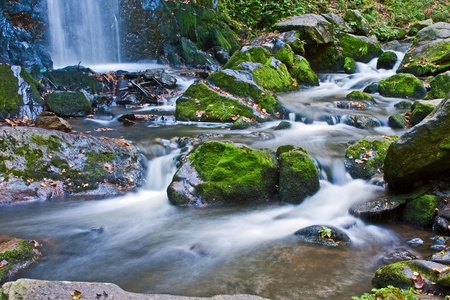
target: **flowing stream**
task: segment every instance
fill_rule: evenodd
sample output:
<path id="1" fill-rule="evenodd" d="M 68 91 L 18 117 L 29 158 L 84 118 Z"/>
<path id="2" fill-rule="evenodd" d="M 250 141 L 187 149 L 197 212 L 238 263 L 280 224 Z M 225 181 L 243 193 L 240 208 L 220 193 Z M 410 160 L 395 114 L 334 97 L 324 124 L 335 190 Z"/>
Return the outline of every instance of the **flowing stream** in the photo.
<path id="1" fill-rule="evenodd" d="M 136 192 L 125 196 L 102 200 L 62 200 L 1 207 L 0 212 L 2 234 L 44 241 L 43 258 L 18 276 L 50 280 L 64 280 L 112 282 L 129 291 L 145 293 L 165 293 L 178 295 L 201 296 L 243 293 L 254 294 L 274 299 L 345 299 L 370 291 L 372 275 L 382 264 L 381 258 L 395 248 L 406 247 L 406 240 L 419 236 L 426 240 L 428 233 L 400 225 L 380 226 L 367 224 L 349 215 L 348 210 L 352 205 L 381 195 L 385 192 L 383 188 L 362 180 L 354 180 L 346 173 L 343 162 L 345 150 L 350 143 L 370 134 L 402 134 L 386 126 L 388 116 L 398 110 L 393 105 L 402 100 L 375 95 L 376 105 L 362 111 L 336 108 L 334 103 L 345 99 L 345 95 L 352 90 L 360 90 L 371 82 L 387 77 L 395 71 L 375 70 L 373 61 L 368 64 L 358 64 L 358 74 L 322 74 L 320 86 L 281 94 L 282 103 L 291 110 L 291 129 L 278 131 L 274 130 L 279 121 L 265 123 L 258 129 L 231 131 L 228 124 L 179 123 L 169 116 L 162 120 L 125 127 L 114 118 L 75 119 L 71 120 L 76 130 L 130 139 L 150 157 L 147 185 Z M 253 147 L 276 149 L 279 145 L 292 144 L 305 148 L 320 168 L 322 177 L 320 191 L 299 205 L 281 205 L 274 200 L 255 206 L 200 208 L 174 207 L 168 203 L 166 189 L 175 171 L 174 160 L 180 152 L 171 138 L 197 135 L 202 133 L 221 134 L 220 140 L 241 142 Z M 343 229 L 351 238 L 352 244 L 345 247 L 330 248 L 301 242 L 292 235 L 297 229 L 316 224 L 336 226 Z M 365 130 L 343 124 L 346 115 L 366 115 L 379 120 L 381 126 Z M 171 114 L 174 110 L 173 98 L 165 107 L 145 107 L 130 112 Z M 93 129 L 106 126 L 116 130 L 97 133 Z M 179 78 L 183 89 L 190 85 L 190 80 Z M 409 249 L 420 256 L 424 254 L 416 249 Z"/>

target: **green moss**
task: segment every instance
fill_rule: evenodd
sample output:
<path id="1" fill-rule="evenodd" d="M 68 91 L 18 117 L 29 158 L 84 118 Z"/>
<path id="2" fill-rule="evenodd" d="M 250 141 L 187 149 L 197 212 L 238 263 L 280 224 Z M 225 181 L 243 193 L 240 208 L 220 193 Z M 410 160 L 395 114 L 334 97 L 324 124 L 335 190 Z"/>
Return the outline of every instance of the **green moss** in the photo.
<path id="1" fill-rule="evenodd" d="M 275 191 L 275 187 L 277 174 L 276 162 L 272 155 L 268 150 L 256 151 L 244 146 L 240 147 L 215 141 L 206 143 L 199 147 L 189 158 L 195 166 L 201 178 L 205 182 L 198 186 L 200 193 L 206 201 L 218 204 L 230 203 L 243 203 L 251 201 L 257 201 L 271 197 Z"/>
<path id="2" fill-rule="evenodd" d="M 367 63 L 372 59 L 378 56 L 383 52 L 379 43 L 373 43 L 361 38 L 359 38 L 349 34 L 345 34 L 340 40 L 340 47 L 342 47 L 342 57 L 349 57 L 354 59 L 354 60 Z"/>
<path id="3" fill-rule="evenodd" d="M 51 151 L 58 151 L 64 146 L 68 146 L 68 144 L 62 139 L 55 135 L 49 135 L 33 134 L 30 138 L 30 140 L 38 146 L 40 147 L 44 147 Z"/>
<path id="4" fill-rule="evenodd" d="M 419 54 L 412 54 L 409 52 L 407 52 L 403 61 L 397 72 L 402 73 L 408 73 L 412 74 L 416 76 L 425 76 L 434 75 L 450 70 L 450 59 L 449 55 L 450 51 L 450 41 L 447 39 L 436 43 L 432 43 L 421 50 Z"/>
<path id="5" fill-rule="evenodd" d="M 197 18 L 192 9 L 188 6 L 182 8 L 176 9 L 173 11 L 176 19 L 178 23 L 181 35 L 182 36 L 187 38 L 195 42 L 198 40 L 197 29 Z"/>
<path id="6" fill-rule="evenodd" d="M 99 93 L 102 91 L 102 87 L 97 78 L 81 71 L 78 70 L 63 69 L 59 70 L 55 70 L 44 73 L 56 86 L 66 89 L 71 90 L 84 89 L 92 91 L 94 93 Z"/>
<path id="7" fill-rule="evenodd" d="M 411 111 L 410 122 L 412 126 L 416 125 L 422 121 L 424 119 L 434 110 L 436 106 L 432 104 L 427 104 L 423 103 L 420 101 L 415 101 L 412 107 L 412 113 Z"/>
<path id="8" fill-rule="evenodd" d="M 264 91 L 254 83 L 241 80 L 235 77 L 224 72 L 215 72 L 208 77 L 207 80 L 210 84 L 212 84 L 218 87 L 222 90 L 237 96 L 245 98 L 249 100 L 253 101 L 261 106 L 261 110 L 264 110 L 270 114 L 274 116 L 283 109 L 280 103 L 268 92 Z"/>
<path id="9" fill-rule="evenodd" d="M 210 89 L 204 83 L 198 83 L 200 84 L 191 85 L 181 97 L 177 99 L 175 115 L 177 120 L 186 121 L 201 121 L 224 122 L 232 122 L 234 117 L 243 116 L 250 118 L 254 117 L 252 109 L 242 104 L 241 105 L 237 99 L 220 95 L 216 92 Z"/>
<path id="10" fill-rule="evenodd" d="M 373 97 L 371 95 L 361 91 L 353 91 L 346 95 L 347 100 L 348 99 L 353 100 L 367 100 L 373 102 L 375 101 Z"/>
<path id="11" fill-rule="evenodd" d="M 20 106 L 23 105 L 23 101 L 21 97 L 18 93 L 18 80 L 14 75 L 9 65 L 5 64 L 0 64 L 0 119 L 8 118 L 11 116 L 17 115 L 19 112 Z"/>
<path id="12" fill-rule="evenodd" d="M 400 262 L 384 266 L 378 269 L 373 279 L 372 278 L 372 283 L 375 287 L 380 288 L 390 285 L 396 286 L 402 288 L 408 288 L 413 286 L 414 284 L 411 278 L 406 277 L 403 273 L 407 266 L 407 262 Z"/>
<path id="13" fill-rule="evenodd" d="M 380 95 L 388 97 L 413 98 L 420 99 L 426 94 L 426 90 L 422 82 L 417 78 L 413 75 L 409 74 L 396 74 L 384 80 L 380 81 L 378 89 Z"/>
<path id="14" fill-rule="evenodd" d="M 433 93 L 434 98 L 445 98 L 450 92 L 450 71 L 445 72 L 438 75 L 430 82 L 431 89 Z"/>
<path id="15" fill-rule="evenodd" d="M 414 199 L 410 201 L 406 204 L 405 209 L 403 213 L 403 220 L 407 223 L 419 227 L 423 228 L 428 227 L 431 223 L 436 212 L 436 209 L 439 199 L 437 196 L 431 195 L 425 195 L 421 197 Z"/>
<path id="16" fill-rule="evenodd" d="M 305 198 L 312 195 L 318 191 L 320 187 L 318 170 L 304 149 L 297 149 L 287 150 L 291 147 L 288 146 L 281 150 L 276 151 L 279 155 L 280 174 L 279 185 L 279 193 L 282 201 L 285 202 L 297 204 L 301 203 Z"/>
<path id="17" fill-rule="evenodd" d="M 398 59 L 396 53 L 390 51 L 386 51 L 381 54 L 377 61 L 377 69 L 383 68 L 384 69 L 392 69 L 397 61 Z"/>
<path id="18" fill-rule="evenodd" d="M 343 68 L 344 60 L 341 49 L 338 45 L 333 43 L 334 44 L 326 44 L 320 45 L 316 48 L 311 47 L 307 49 L 306 57 L 312 69 L 317 72 L 335 72 L 340 70 Z"/>
<path id="19" fill-rule="evenodd" d="M 311 68 L 308 61 L 305 58 L 301 57 L 296 57 L 294 61 L 294 64 L 290 72 L 291 76 L 295 79 L 296 79 L 299 84 L 303 84 L 313 86 L 319 86 L 319 81 L 318 77 Z"/>
<path id="20" fill-rule="evenodd" d="M 368 136 L 361 139 L 346 149 L 345 157 L 346 161 L 345 163 L 347 170 L 353 178 L 369 179 L 370 178 L 383 168 L 383 163 L 390 145 L 398 136 Z"/>
<path id="21" fill-rule="evenodd" d="M 351 74 L 355 73 L 356 69 L 355 59 L 354 61 L 354 59 L 350 57 L 346 57 L 344 61 L 344 69 L 345 73 L 350 74 Z"/>
<path id="22" fill-rule="evenodd" d="M 90 102 L 82 92 L 54 92 L 46 97 L 45 101 L 49 110 L 60 116 L 85 116 L 92 113 L 92 108 Z"/>
<path id="23" fill-rule="evenodd" d="M 285 65 L 283 63 L 276 69 L 269 66 L 262 66 L 252 71 L 252 73 L 257 83 L 262 87 L 271 91 L 276 92 L 286 91 L 293 90 L 296 85 L 296 81 L 292 78 Z"/>
<path id="24" fill-rule="evenodd" d="M 19 247 L 14 250 L 6 250 L 0 254 L 0 261 L 6 260 L 9 264 L 0 269 L 0 283 L 2 283 L 7 277 L 9 273 L 13 268 L 15 264 L 23 264 L 29 260 L 34 256 L 33 246 L 30 242 L 19 239 L 11 239 L 5 242 L 6 243 L 16 240 L 19 244 Z"/>
<path id="25" fill-rule="evenodd" d="M 224 65 L 224 69 L 228 68 L 232 68 L 236 67 L 243 62 L 253 62 L 257 63 L 266 64 L 268 60 L 270 57 L 270 55 L 268 51 L 262 47 L 251 47 L 251 48 L 245 51 L 242 50 L 234 52 L 234 53 L 230 58 L 228 62 Z"/>
<path id="26" fill-rule="evenodd" d="M 390 116 L 389 115 L 388 122 L 389 126 L 394 129 L 401 129 L 405 128 L 408 124 L 408 122 L 407 122 L 404 114 L 398 113 Z"/>
<path id="27" fill-rule="evenodd" d="M 274 57 L 279 60 L 289 68 L 293 65 L 294 61 L 294 53 L 289 45 L 286 44 L 286 45 L 278 50 L 274 53 Z"/>

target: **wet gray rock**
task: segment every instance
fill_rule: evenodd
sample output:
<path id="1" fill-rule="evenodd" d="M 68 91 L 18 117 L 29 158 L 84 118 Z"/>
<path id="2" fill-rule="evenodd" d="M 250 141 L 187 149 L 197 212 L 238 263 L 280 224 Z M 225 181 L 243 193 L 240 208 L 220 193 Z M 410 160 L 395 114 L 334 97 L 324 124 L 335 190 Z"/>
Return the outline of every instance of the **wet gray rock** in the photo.
<path id="1" fill-rule="evenodd" d="M 434 262 L 440 263 L 446 265 L 450 265 L 450 252 L 446 251 L 442 252 L 436 253 L 431 256 L 431 260 Z"/>
<path id="2" fill-rule="evenodd" d="M 210 297 L 187 297 L 170 295 L 146 294 L 131 293 L 123 290 L 117 285 L 110 283 L 68 282 L 70 281 L 49 281 L 30 279 L 18 279 L 20 280 L 5 283 L 0 291 L 0 295 L 10 300 L 14 300 L 25 299 L 29 300 L 52 299 L 62 299 L 80 297 L 80 299 L 95 300 L 117 299 L 140 300 L 231 300 L 260 300 L 269 299 L 251 295 L 221 295 Z"/>
<path id="3" fill-rule="evenodd" d="M 59 131 L 39 128 L 21 127 L 7 128 L 0 128 L 0 203 L 11 203 L 21 201 L 40 201 L 52 198 L 84 196 L 99 198 L 118 195 L 142 185 L 145 177 L 145 159 L 141 153 L 127 141 L 118 139 L 100 138 L 78 134 L 70 134 Z"/>
<path id="4" fill-rule="evenodd" d="M 322 14 L 323 17 L 333 25 L 335 31 L 345 32 L 349 33 L 353 33 L 354 31 L 345 21 L 340 15 L 337 15 L 332 13 L 328 13 L 326 14 Z"/>
<path id="5" fill-rule="evenodd" d="M 450 23 L 443 22 L 439 22 L 434 24 L 433 24 L 422 29 L 417 33 L 416 37 L 416 41 L 418 42 L 429 41 L 439 39 L 445 39 L 450 38 Z"/>
<path id="6" fill-rule="evenodd" d="M 366 221 L 386 221 L 397 218 L 398 215 L 407 200 L 401 199 L 391 199 L 387 197 L 383 197 L 381 198 L 375 199 L 362 203 L 355 205 L 349 209 L 349 213 L 353 215 Z"/>
<path id="7" fill-rule="evenodd" d="M 377 120 L 373 118 L 367 116 L 351 115 L 349 116 L 344 116 L 341 121 L 345 124 L 361 129 L 366 129 L 381 126 L 381 123 Z"/>
<path id="8" fill-rule="evenodd" d="M 303 228 L 295 232 L 294 235 L 300 238 L 301 240 L 312 243 L 317 244 L 336 247 L 336 246 L 350 244 L 351 240 L 349 236 L 344 232 L 340 229 L 336 227 L 323 225 L 313 225 L 308 227 Z M 327 230 L 329 229 L 331 233 L 329 238 L 325 236 L 323 238 L 321 235 L 321 230 Z"/>
<path id="9" fill-rule="evenodd" d="M 323 16 L 319 15 L 309 14 L 304 15 L 292 17 L 285 21 L 279 22 L 276 26 L 277 30 L 284 31 L 296 30 L 300 33 L 300 38 L 308 44 L 325 44 L 333 42 L 335 35 L 333 25 L 329 22 Z"/>
<path id="10" fill-rule="evenodd" d="M 383 258 L 383 263 L 388 264 L 397 263 L 395 262 L 417 259 L 417 257 L 411 253 L 411 252 L 406 249 L 405 249 L 399 248 L 401 249 L 395 249 L 386 254 Z"/>

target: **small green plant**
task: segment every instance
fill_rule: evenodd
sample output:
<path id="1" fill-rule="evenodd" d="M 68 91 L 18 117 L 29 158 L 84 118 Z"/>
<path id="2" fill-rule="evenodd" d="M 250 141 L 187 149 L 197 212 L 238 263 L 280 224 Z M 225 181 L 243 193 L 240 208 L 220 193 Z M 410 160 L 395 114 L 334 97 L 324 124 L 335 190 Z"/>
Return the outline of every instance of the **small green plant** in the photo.
<path id="1" fill-rule="evenodd" d="M 322 226 L 319 230 L 318 232 L 319 236 L 319 237 L 324 238 L 332 239 L 331 238 L 331 236 L 332 232 L 330 228 L 326 226 Z"/>
<path id="2" fill-rule="evenodd" d="M 371 290 L 374 293 L 365 293 L 358 297 L 353 295 L 352 299 L 357 300 L 369 300 L 386 299 L 390 299 L 389 296 L 393 296 L 397 298 L 394 299 L 416 300 L 420 300 L 417 296 L 417 291 L 410 287 L 408 290 L 402 290 L 393 286 L 389 285 L 388 286 L 380 289 L 375 288 Z"/>

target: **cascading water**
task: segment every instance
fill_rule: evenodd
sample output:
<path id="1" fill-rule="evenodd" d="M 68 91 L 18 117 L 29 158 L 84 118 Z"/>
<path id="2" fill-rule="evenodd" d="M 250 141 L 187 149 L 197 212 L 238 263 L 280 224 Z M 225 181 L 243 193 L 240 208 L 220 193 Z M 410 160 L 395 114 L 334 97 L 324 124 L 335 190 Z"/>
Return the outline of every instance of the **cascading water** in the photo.
<path id="1" fill-rule="evenodd" d="M 116 17 L 118 13 L 118 4 L 116 0 L 79 0 L 75 1 L 71 0 L 47 0 L 48 15 L 51 40 L 51 49 L 52 59 L 55 67 L 63 67 L 69 65 L 75 65 L 79 63 L 86 65 L 120 62 L 120 51 L 119 32 L 118 23 Z"/>

